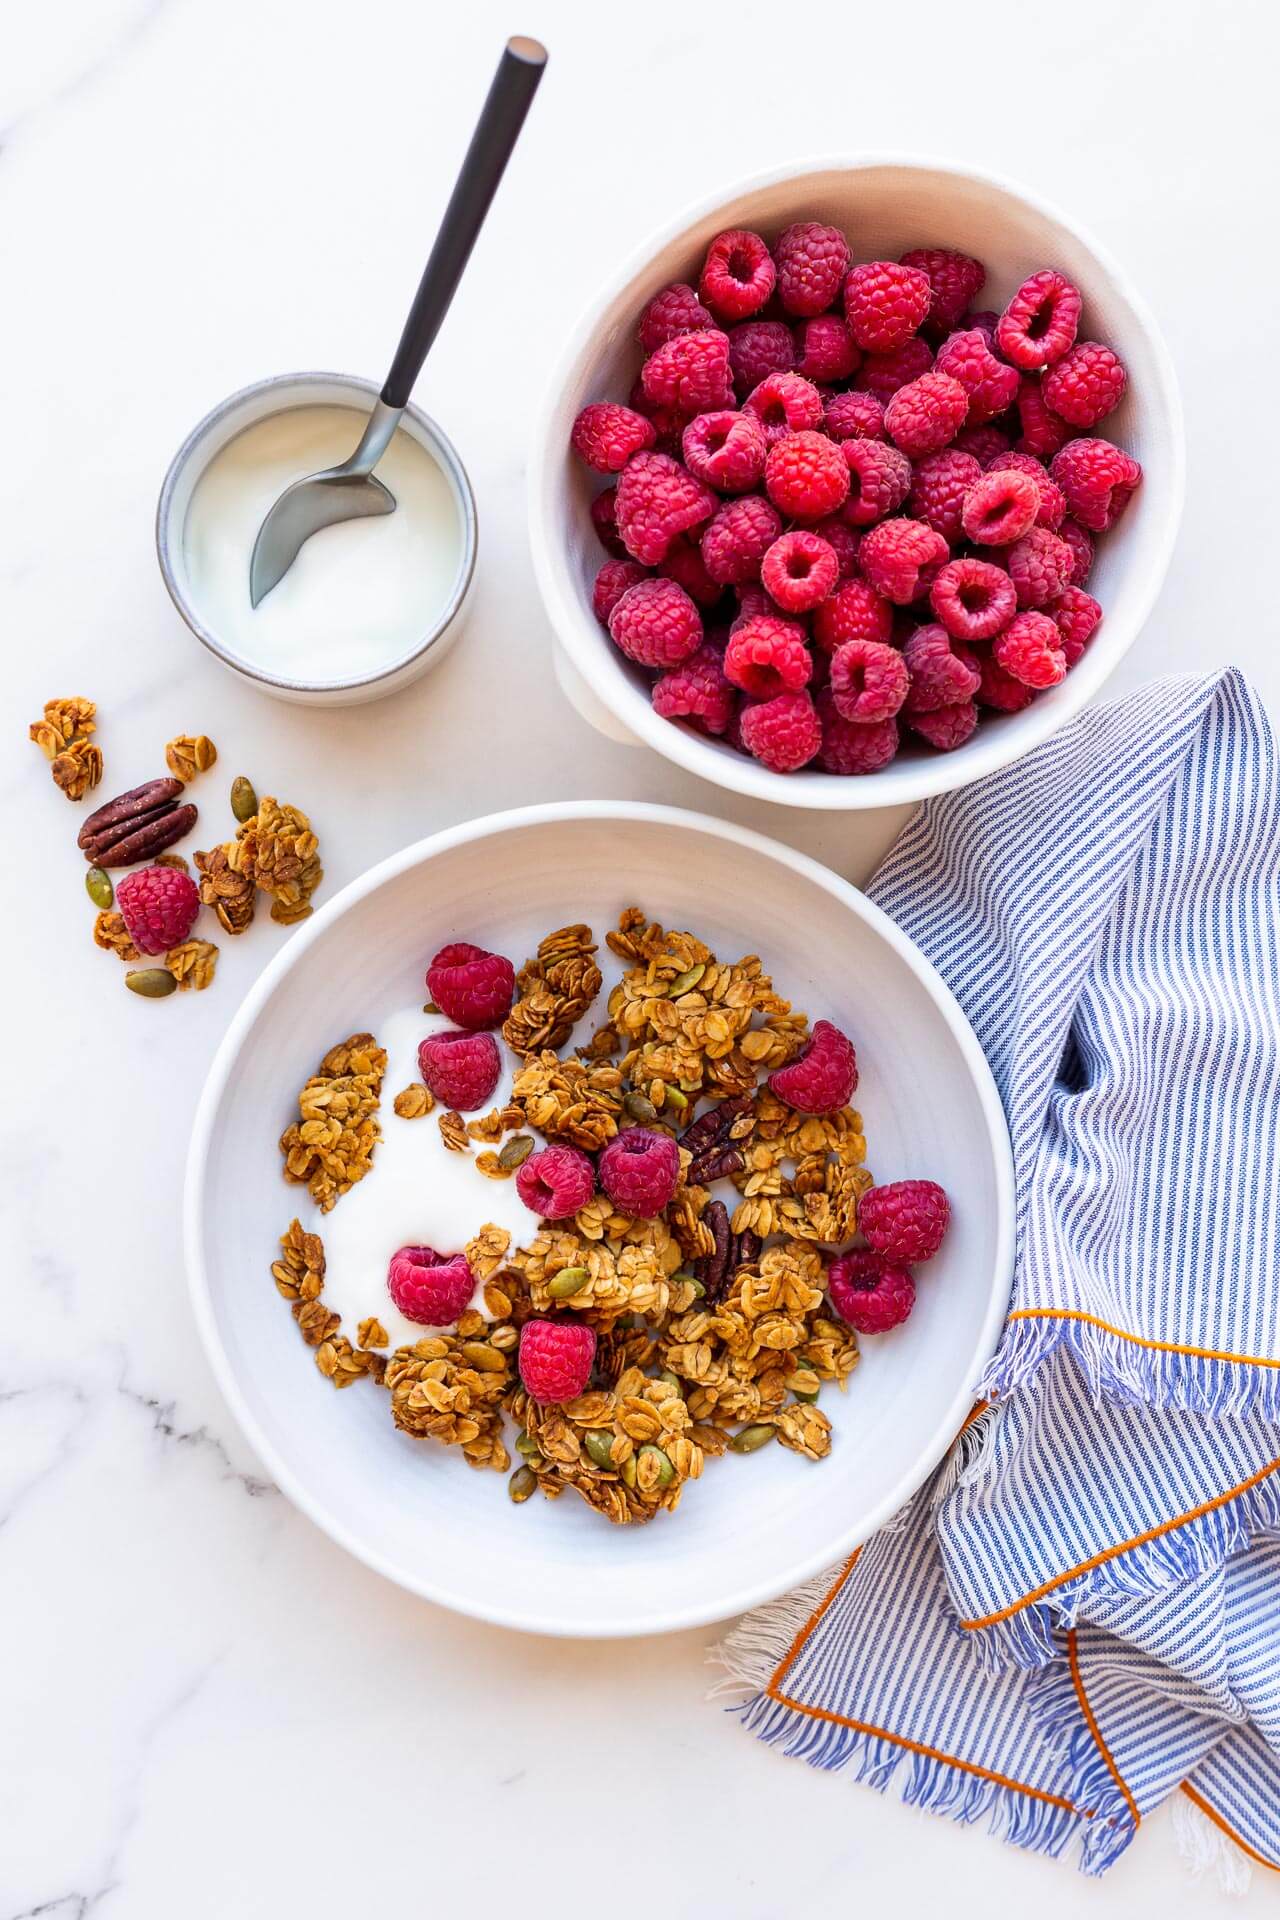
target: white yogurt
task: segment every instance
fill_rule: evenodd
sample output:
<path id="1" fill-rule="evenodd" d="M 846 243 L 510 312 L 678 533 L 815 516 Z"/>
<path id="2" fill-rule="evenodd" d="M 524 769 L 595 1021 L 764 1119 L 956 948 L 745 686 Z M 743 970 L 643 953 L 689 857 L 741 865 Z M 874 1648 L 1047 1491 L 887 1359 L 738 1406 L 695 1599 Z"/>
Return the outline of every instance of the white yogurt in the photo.
<path id="1" fill-rule="evenodd" d="M 481 1227 L 490 1223 L 508 1230 L 514 1247 L 529 1242 L 538 1228 L 538 1219 L 520 1200 L 514 1179 L 492 1180 L 476 1170 L 472 1156 L 451 1152 L 443 1145 L 435 1115 L 410 1121 L 395 1115 L 391 1103 L 397 1091 L 420 1080 L 416 1052 L 422 1039 L 451 1025 L 443 1016 L 426 1015 L 415 1005 L 379 1023 L 379 1039 L 388 1054 L 382 1109 L 383 1137 L 375 1151 L 372 1169 L 326 1216 L 316 1212 L 309 1224 L 322 1237 L 326 1258 L 324 1302 L 341 1316 L 344 1332 L 354 1340 L 359 1320 L 375 1314 L 390 1334 L 392 1347 L 416 1342 L 427 1330 L 398 1313 L 387 1289 L 387 1270 L 391 1255 L 403 1245 L 428 1245 L 442 1253 L 460 1252 Z M 490 1105 L 503 1106 L 509 1097 L 516 1066 L 499 1041 L 504 1070 Z M 480 1288 L 471 1304 L 484 1312 Z"/>
<path id="2" fill-rule="evenodd" d="M 326 528 L 304 543 L 288 573 L 255 609 L 249 598 L 249 561 L 261 521 L 290 482 L 348 459 L 359 439 L 368 415 L 347 407 L 314 404 L 277 412 L 245 428 L 213 457 L 194 488 L 182 533 L 190 596 L 202 621 L 231 651 L 278 677 L 325 681 L 365 677 L 405 657 L 430 634 L 455 590 L 464 549 L 464 522 L 450 481 L 430 452 L 401 427 L 378 463 L 377 474 L 397 499 L 395 512 Z"/>

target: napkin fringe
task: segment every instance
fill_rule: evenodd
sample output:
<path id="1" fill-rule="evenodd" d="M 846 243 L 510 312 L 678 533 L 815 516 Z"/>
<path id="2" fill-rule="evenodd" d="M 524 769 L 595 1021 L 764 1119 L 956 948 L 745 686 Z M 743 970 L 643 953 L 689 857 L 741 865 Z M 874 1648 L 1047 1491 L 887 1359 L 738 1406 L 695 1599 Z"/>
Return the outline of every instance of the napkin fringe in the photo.
<path id="1" fill-rule="evenodd" d="M 1026 1706 L 1047 1747 L 1059 1758 L 1067 1773 L 1064 1795 L 1090 1814 L 1083 1824 L 1080 1866 L 1084 1873 L 1097 1876 L 1106 1871 L 1130 1844 L 1137 1830 L 1134 1813 L 1095 1734 L 1085 1718 L 1069 1661 L 1060 1656 L 1027 1683 Z"/>
<path id="2" fill-rule="evenodd" d="M 841 1570 L 839 1566 L 824 1569 L 787 1594 L 748 1613 L 707 1654 L 707 1664 L 723 1668 L 726 1677 L 710 1688 L 708 1697 L 743 1704 L 769 1684 L 795 1644 L 831 1592 Z"/>
<path id="3" fill-rule="evenodd" d="M 1249 1891 L 1253 1875 L 1251 1863 L 1242 1850 L 1189 1799 L 1180 1792 L 1173 1796 L 1172 1817 L 1175 1841 L 1180 1856 L 1195 1878 L 1207 1873 L 1213 1876 L 1219 1889 L 1225 1894 L 1241 1896 Z"/>
<path id="4" fill-rule="evenodd" d="M 1230 1360 L 1148 1346 L 1086 1320 L 1051 1315 L 1013 1321 L 978 1390 L 993 1399 L 1005 1397 L 1027 1385 L 1059 1346 L 1065 1345 L 1082 1368 L 1094 1397 L 1121 1404 L 1190 1411 L 1217 1418 L 1256 1416 L 1280 1424 L 1280 1366 L 1252 1360 Z"/>

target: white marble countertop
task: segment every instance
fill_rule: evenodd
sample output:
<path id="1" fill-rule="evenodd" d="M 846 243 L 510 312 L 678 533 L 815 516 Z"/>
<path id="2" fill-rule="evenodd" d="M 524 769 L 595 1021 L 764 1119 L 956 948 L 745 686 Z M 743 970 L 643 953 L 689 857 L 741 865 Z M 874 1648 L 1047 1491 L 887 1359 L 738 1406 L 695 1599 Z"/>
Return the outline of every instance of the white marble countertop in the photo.
<path id="1" fill-rule="evenodd" d="M 1068 14 L 999 4 L 972 26 L 956 0 L 889 9 L 739 4 L 603 10 L 541 0 L 518 18 L 486 1 L 446 12 L 395 0 L 66 0 L 8 11 L 0 30 L 0 237 L 7 430 L 0 565 L 6 685 L 2 795 L 11 895 L 2 957 L 12 1087 L 4 1104 L 5 1334 L 0 1349 L 0 1920 L 201 1920 L 412 1909 L 739 1915 L 955 1906 L 1042 1914 L 1228 1908 L 1184 1878 L 1162 1815 L 1101 1886 L 768 1753 L 704 1702 L 706 1631 L 627 1645 L 548 1644 L 455 1619 L 392 1588 L 343 1555 L 266 1484 L 213 1387 L 187 1307 L 180 1246 L 180 1175 L 189 1114 L 219 1035 L 245 987 L 285 936 L 265 921 L 224 950 L 216 989 L 159 1011 L 124 994 L 114 962 L 91 948 L 77 822 L 22 736 L 48 694 L 83 691 L 99 700 L 110 792 L 157 772 L 165 739 L 190 728 L 215 737 L 227 775 L 241 770 L 312 810 L 323 837 L 329 892 L 410 839 L 475 813 L 538 799 L 622 794 L 721 810 L 864 877 L 898 822 L 752 806 L 590 732 L 555 691 L 525 538 L 524 434 L 566 323 L 618 257 L 683 201 L 767 164 L 828 149 L 910 147 L 1004 170 L 1071 209 L 1124 260 L 1162 318 L 1185 387 L 1191 459 L 1184 535 L 1158 610 L 1115 684 L 1236 659 L 1280 710 L 1271 563 L 1277 257 L 1273 231 L 1275 15 L 1265 0 L 1084 0 Z M 200 412 L 249 378 L 304 365 L 381 375 L 501 39 L 514 27 L 541 34 L 553 52 L 547 83 L 418 395 L 457 438 L 480 498 L 482 560 L 468 633 L 445 667 L 390 704 L 324 715 L 272 703 L 235 683 L 189 639 L 162 590 L 151 545 L 154 498 L 171 451 Z"/>

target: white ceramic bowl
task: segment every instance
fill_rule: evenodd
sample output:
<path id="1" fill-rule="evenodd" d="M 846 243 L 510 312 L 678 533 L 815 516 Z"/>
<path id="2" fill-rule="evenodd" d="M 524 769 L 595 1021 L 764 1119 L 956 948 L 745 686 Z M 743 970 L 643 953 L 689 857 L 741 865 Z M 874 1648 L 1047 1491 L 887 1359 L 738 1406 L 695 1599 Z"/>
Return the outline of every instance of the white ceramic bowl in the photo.
<path id="1" fill-rule="evenodd" d="M 805 164 L 758 176 L 731 197 L 718 196 L 687 211 L 640 249 L 587 310 L 554 375 L 533 440 L 529 482 L 532 551 L 538 580 L 556 639 L 556 663 L 564 690 L 587 718 L 616 739 L 645 743 L 712 783 L 759 798 L 805 807 L 847 810 L 909 802 L 966 784 L 1027 753 L 1090 702 L 1138 635 L 1164 578 L 1179 523 L 1184 487 L 1184 435 L 1175 374 L 1154 319 L 1116 264 L 1060 214 L 1001 180 L 934 161 L 870 156 Z M 634 332 L 647 299 L 671 280 L 695 280 L 708 241 L 723 228 L 745 226 L 771 236 L 801 217 L 831 221 L 847 233 L 856 258 L 895 257 L 912 246 L 948 245 L 973 253 L 989 267 L 981 305 L 1000 307 L 1029 272 L 1055 264 L 1080 286 L 1085 300 L 1082 334 L 1112 343 L 1129 367 L 1130 387 L 1123 405 L 1101 428 L 1141 460 L 1146 480 L 1117 528 L 1101 541 L 1090 587 L 1105 609 L 1097 637 L 1065 682 L 1017 715 L 987 715 L 970 742 L 949 754 L 908 745 L 889 767 L 870 777 L 841 778 L 813 770 L 780 776 L 682 723 L 669 722 L 651 711 L 647 678 L 620 656 L 590 611 L 590 585 L 604 557 L 586 510 L 600 483 L 569 451 L 569 430 L 580 407 L 593 399 L 626 399 L 641 358 Z"/>
<path id="2" fill-rule="evenodd" d="M 407 849 L 347 888 L 295 933 L 246 998 L 213 1064 L 194 1128 L 187 1175 L 186 1246 L 195 1310 L 210 1359 L 231 1408 L 277 1482 L 334 1540 L 407 1589 L 477 1617 L 543 1633 L 605 1637 L 671 1630 L 725 1617 L 778 1593 L 847 1552 L 902 1505 L 945 1451 L 971 1405 L 973 1384 L 993 1348 L 1006 1306 L 1012 1243 L 1011 1161 L 998 1094 L 974 1036 L 947 989 L 907 939 L 853 888 L 799 853 L 709 818 L 637 804 L 575 803 L 528 809 L 462 825 Z M 613 1529 L 572 1496 L 513 1507 L 501 1475 L 472 1472 L 454 1452 L 397 1433 L 382 1389 L 364 1381 L 339 1396 L 319 1374 L 268 1274 L 277 1239 L 298 1207 L 299 1189 L 284 1185 L 276 1143 L 300 1086 L 329 1045 L 354 1030 L 371 1029 L 421 995 L 425 961 L 438 944 L 463 936 L 523 958 L 548 928 L 586 918 L 601 936 L 631 902 L 667 923 L 692 927 L 726 955 L 759 949 L 781 990 L 816 1016 L 833 1015 L 857 1037 L 871 1165 L 881 1179 L 920 1173 L 941 1179 L 955 1200 L 955 1221 L 904 1328 L 868 1342 L 848 1394 L 823 1390 L 836 1433 L 831 1458 L 815 1466 L 780 1448 L 711 1462 L 676 1512 L 639 1529 Z M 477 1177 L 477 1226 L 486 1216 Z"/>

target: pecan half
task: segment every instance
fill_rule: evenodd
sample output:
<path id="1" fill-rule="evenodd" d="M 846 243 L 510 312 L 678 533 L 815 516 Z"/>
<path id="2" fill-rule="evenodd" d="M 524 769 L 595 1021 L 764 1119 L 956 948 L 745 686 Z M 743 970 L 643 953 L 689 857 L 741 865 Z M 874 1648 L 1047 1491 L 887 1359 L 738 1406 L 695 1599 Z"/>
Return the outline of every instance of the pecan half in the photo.
<path id="1" fill-rule="evenodd" d="M 173 777 L 149 781 L 98 808 L 83 824 L 77 841 L 89 864 L 106 868 L 124 866 L 152 859 L 190 831 L 198 815 L 195 805 L 179 803 L 185 789 L 183 782 Z"/>
<path id="2" fill-rule="evenodd" d="M 732 1233 L 727 1209 L 721 1201 L 711 1201 L 705 1210 L 701 1219 L 714 1235 L 715 1249 L 696 1263 L 696 1271 L 704 1286 L 706 1303 L 710 1306 L 717 1304 L 728 1286 L 734 1237 Z"/>
<path id="3" fill-rule="evenodd" d="M 692 1158 L 687 1177 L 689 1183 L 703 1186 L 741 1171 L 745 1164 L 745 1156 L 735 1142 L 746 1137 L 754 1130 L 753 1093 L 745 1093 L 722 1101 L 705 1111 L 679 1136 L 679 1144 L 691 1153 Z"/>

